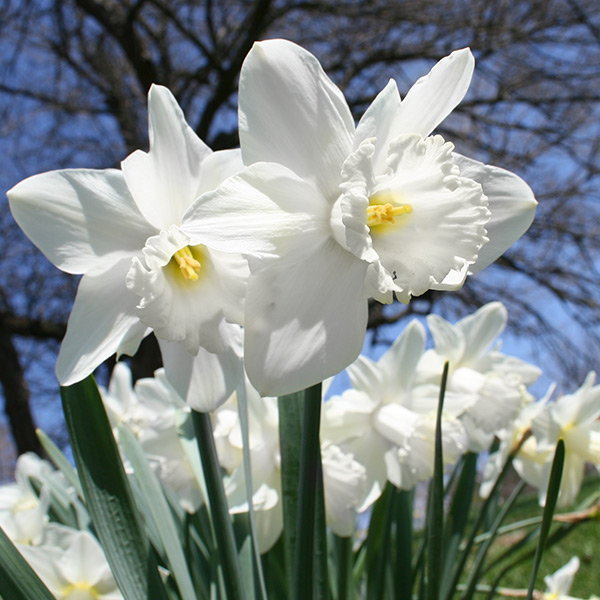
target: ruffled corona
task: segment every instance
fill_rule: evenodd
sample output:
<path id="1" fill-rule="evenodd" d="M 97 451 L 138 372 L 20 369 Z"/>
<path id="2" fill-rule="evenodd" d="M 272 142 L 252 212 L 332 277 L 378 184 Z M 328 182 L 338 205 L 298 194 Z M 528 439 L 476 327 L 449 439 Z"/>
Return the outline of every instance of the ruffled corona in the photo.
<path id="1" fill-rule="evenodd" d="M 217 334 L 219 321 L 223 318 L 213 280 L 214 269 L 208 249 L 201 245 L 190 246 L 190 239 L 175 224 L 168 229 L 148 239 L 142 253 L 143 257 L 135 257 L 127 276 L 127 287 L 140 298 L 137 308 L 140 320 L 155 331 L 158 338 L 168 341 L 183 342 L 190 353 L 196 354 L 200 345 L 212 352 L 223 351 Z M 206 328 L 212 321 L 213 327 Z"/>
<path id="2" fill-rule="evenodd" d="M 419 295 L 441 283 L 451 271 L 460 271 L 477 260 L 479 249 L 488 241 L 485 226 L 489 219 L 488 201 L 479 183 L 461 176 L 453 158 L 453 145 L 444 141 L 441 136 L 422 137 L 416 134 L 402 134 L 390 142 L 385 169 L 379 169 L 374 159 L 377 139 L 365 139 L 345 161 L 342 170 L 341 194 L 332 210 L 331 224 L 334 235 L 342 246 L 373 265 L 368 283 L 376 300 L 389 303 L 394 295 L 406 303 L 412 295 Z"/>

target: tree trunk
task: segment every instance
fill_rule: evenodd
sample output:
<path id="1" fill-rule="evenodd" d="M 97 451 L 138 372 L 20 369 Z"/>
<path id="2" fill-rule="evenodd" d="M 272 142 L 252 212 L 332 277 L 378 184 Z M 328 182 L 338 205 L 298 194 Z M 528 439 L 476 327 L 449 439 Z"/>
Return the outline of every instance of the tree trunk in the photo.
<path id="1" fill-rule="evenodd" d="M 30 408 L 29 397 L 29 392 L 17 351 L 11 336 L 0 321 L 0 383 L 3 389 L 5 401 L 5 413 L 8 419 L 12 435 L 18 454 L 31 451 L 43 456 L 42 447 L 35 433 L 35 426 Z"/>

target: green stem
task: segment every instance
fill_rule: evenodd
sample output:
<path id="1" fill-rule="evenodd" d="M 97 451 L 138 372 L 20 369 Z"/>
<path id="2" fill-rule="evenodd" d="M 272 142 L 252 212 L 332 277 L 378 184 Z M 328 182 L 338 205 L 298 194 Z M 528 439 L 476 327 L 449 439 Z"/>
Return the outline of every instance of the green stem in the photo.
<path id="1" fill-rule="evenodd" d="M 427 513 L 427 566 L 426 570 L 427 580 L 427 600 L 438 600 L 440 596 L 443 545 L 444 509 L 443 505 L 444 497 L 443 471 L 442 424 L 442 414 L 449 367 L 449 363 L 445 362 L 440 388 L 439 402 L 436 420 L 434 474 L 430 483 Z"/>
<path id="2" fill-rule="evenodd" d="M 294 586 L 294 566 L 296 543 L 296 530 L 298 519 L 298 491 L 300 456 L 300 451 L 302 436 L 302 420 L 301 411 L 303 404 L 303 392 L 299 392 L 278 398 L 280 451 L 283 518 L 283 534 L 286 582 L 289 596 Z"/>
<path id="3" fill-rule="evenodd" d="M 353 537 L 343 537 L 335 536 L 335 540 L 337 552 L 337 565 L 338 569 L 337 578 L 337 600 L 349 600 L 352 596 L 352 547 Z"/>
<path id="4" fill-rule="evenodd" d="M 322 590 L 315 590 L 313 584 L 321 582 L 321 577 L 314 581 L 314 569 L 313 560 L 315 545 L 315 535 L 319 543 L 326 534 L 324 528 L 312 526 L 315 522 L 315 509 L 317 501 L 317 493 L 320 497 L 318 502 L 323 502 L 322 473 L 319 432 L 320 428 L 321 398 L 321 383 L 305 390 L 304 396 L 303 419 L 298 497 L 298 513 L 294 577 L 294 597 L 298 600 L 314 599 L 320 596 Z"/>
<path id="5" fill-rule="evenodd" d="M 233 530 L 221 476 L 221 470 L 218 460 L 214 440 L 212 424 L 208 413 L 192 411 L 192 418 L 204 474 L 216 544 L 222 568 L 226 597 L 230 600 L 242 600 L 245 596 Z"/>

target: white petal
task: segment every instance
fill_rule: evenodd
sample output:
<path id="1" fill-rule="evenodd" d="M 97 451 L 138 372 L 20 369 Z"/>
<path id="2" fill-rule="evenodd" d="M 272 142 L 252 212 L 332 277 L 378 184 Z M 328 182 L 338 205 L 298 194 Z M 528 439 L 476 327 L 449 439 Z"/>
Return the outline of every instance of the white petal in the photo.
<path id="1" fill-rule="evenodd" d="M 344 250 L 333 239 L 319 240 L 313 245 L 308 238 L 305 247 L 277 260 L 250 278 L 246 301 L 245 334 L 245 356 L 248 375 L 255 388 L 263 395 L 277 396 L 299 391 L 341 371 L 357 357 L 363 345 L 367 319 L 367 300 L 363 285 L 367 264 Z"/>
<path id="2" fill-rule="evenodd" d="M 241 150 L 239 149 L 224 150 L 215 152 L 207 156 L 203 161 L 201 167 L 199 187 L 196 193 L 198 196 L 205 192 L 214 190 L 224 181 L 229 177 L 238 173 L 243 169 L 243 164 L 241 154 Z"/>
<path id="3" fill-rule="evenodd" d="M 478 392 L 478 401 L 468 409 L 468 413 L 475 425 L 486 433 L 494 433 L 509 426 L 517 416 L 524 403 L 525 390 L 518 375 L 501 375 L 490 372 L 485 378 L 485 383 Z"/>
<path id="4" fill-rule="evenodd" d="M 533 220 L 537 206 L 537 202 L 531 189 L 519 176 L 503 169 L 482 163 L 454 153 L 455 162 L 460 168 L 461 176 L 471 178 L 482 185 L 484 194 L 488 197 L 491 218 L 486 227 L 489 242 L 480 250 L 477 262 L 471 266 L 471 272 L 475 273 L 490 265 L 509 248 L 527 231 Z"/>
<path id="5" fill-rule="evenodd" d="M 351 388 L 344 391 L 342 395 L 331 397 L 323 406 L 323 412 L 321 426 L 321 439 L 326 440 L 338 445 L 363 437 L 371 428 L 371 415 L 379 403 L 366 393 Z"/>
<path id="6" fill-rule="evenodd" d="M 450 362 L 450 367 L 455 368 L 459 366 L 465 351 L 466 342 L 461 331 L 444 319 L 436 315 L 432 314 L 427 316 L 427 323 L 434 340 L 435 348 L 435 352 L 443 357 Z"/>
<path id="7" fill-rule="evenodd" d="M 344 453 L 339 447 L 326 443 L 322 448 L 323 479 L 327 524 L 336 535 L 343 537 L 349 537 L 354 533 L 357 508 L 364 497 L 367 478 L 365 467 L 356 461 L 351 454 Z"/>
<path id="8" fill-rule="evenodd" d="M 356 461 L 363 465 L 366 471 L 366 481 L 365 488 L 366 492 L 361 504 L 357 508 L 357 512 L 362 512 L 378 499 L 385 487 L 387 479 L 387 472 L 384 460 L 384 456 L 391 446 L 389 442 L 378 434 L 374 429 L 370 428 L 365 434 L 351 443 L 344 445 L 343 449 L 352 453 Z"/>
<path id="9" fill-rule="evenodd" d="M 192 409 L 202 412 L 208 412 L 214 410 L 229 398 L 237 386 L 243 375 L 241 356 L 241 332 L 239 327 L 229 326 L 226 331 L 228 347 L 224 352 L 217 354 L 210 353 L 200 347 L 196 356 L 190 355 L 182 344 L 166 342 L 159 340 L 166 375 L 170 383 Z"/>
<path id="10" fill-rule="evenodd" d="M 573 556 L 569 561 L 569 562 L 552 574 L 544 577 L 544 581 L 547 587 L 547 593 L 551 595 L 556 594 L 560 596 L 569 594 L 575 575 L 580 567 L 580 562 L 577 556 Z"/>
<path id="11" fill-rule="evenodd" d="M 472 314 L 464 318 L 455 325 L 462 333 L 466 341 L 465 352 L 463 356 L 463 365 L 475 360 L 485 353 L 491 346 L 493 342 L 505 328 L 508 316 L 506 309 L 501 302 L 493 302 L 485 305 Z"/>
<path id="12" fill-rule="evenodd" d="M 186 213 L 181 229 L 189 236 L 193 244 L 201 243 L 224 252 L 238 252 L 244 254 L 272 254 L 276 252 L 278 240 L 293 239 L 317 230 L 323 231 L 326 236 L 329 226 L 329 208 L 323 196 L 308 182 L 301 179 L 287 168 L 273 163 L 259 163 L 251 166 L 238 175 L 228 179 L 215 191 L 200 196 Z"/>
<path id="13" fill-rule="evenodd" d="M 12 215 L 25 233 L 53 264 L 66 272 L 79 274 L 106 268 L 125 256 L 129 256 L 143 247 L 145 239 L 155 231 L 138 211 L 120 171 L 114 169 L 102 170 L 73 169 L 43 173 L 24 180 L 7 192 Z"/>
<path id="14" fill-rule="evenodd" d="M 396 396 L 400 396 L 411 388 L 416 372 L 417 365 L 424 351 L 426 342 L 426 331 L 419 321 L 413 319 L 407 326 L 402 333 L 394 342 L 390 348 L 378 362 L 380 369 L 385 372 L 388 390 L 394 391 Z"/>
<path id="15" fill-rule="evenodd" d="M 135 306 L 137 298 L 126 289 L 125 278 L 131 262 L 126 259 L 119 262 L 114 267 L 99 275 L 84 275 L 80 283 L 56 364 L 56 372 L 59 382 L 64 386 L 78 382 L 89 374 L 106 359 L 119 350 L 123 341 L 127 342 L 129 348 L 138 345 L 146 331 L 146 327 L 140 328 Z M 136 332 L 136 344 L 131 343 L 131 331 Z"/>
<path id="16" fill-rule="evenodd" d="M 592 422 L 596 420 L 600 414 L 600 385 L 594 385 L 596 378 L 596 373 L 591 371 L 580 388 L 570 395 L 559 398 L 553 408 L 553 412 L 554 416 L 563 426 L 575 424 L 583 424 Z"/>
<path id="17" fill-rule="evenodd" d="M 302 177 L 312 179 L 328 199 L 335 200 L 341 165 L 351 149 L 351 140 L 354 133 L 354 121 L 343 95 L 324 72 L 317 59 L 303 48 L 285 40 L 271 40 L 254 44 L 241 69 L 239 89 L 239 124 L 242 153 L 245 165 L 262 161 L 277 162 L 288 167 Z"/>
<path id="18" fill-rule="evenodd" d="M 364 140 L 371 138 L 375 138 L 374 168 L 375 174 L 380 175 L 385 171 L 387 155 L 390 141 L 402 133 L 395 126 L 395 122 L 400 113 L 401 100 L 395 80 L 390 80 L 386 86 L 375 98 L 363 115 L 356 129 L 353 144 L 353 150 L 357 149 Z"/>
<path id="19" fill-rule="evenodd" d="M 57 567 L 66 580 L 72 583 L 86 584 L 91 587 L 99 581 L 105 578 L 110 578 L 110 570 L 104 554 L 99 544 L 93 536 L 85 531 L 78 531 L 73 537 L 69 547 L 57 562 Z"/>
<path id="20" fill-rule="evenodd" d="M 465 95 L 470 84 L 474 68 L 474 59 L 470 50 L 466 48 L 452 53 L 438 62 L 427 75 L 419 79 L 411 88 L 402 102 L 399 113 L 393 124 L 393 130 L 390 139 L 402 133 L 418 133 L 424 137 L 429 135 L 451 112 L 461 101 Z"/>
<path id="21" fill-rule="evenodd" d="M 364 355 L 360 355 L 352 364 L 348 366 L 347 371 L 352 387 L 356 390 L 367 393 L 371 397 L 376 396 L 382 387 L 382 374 L 378 364 L 368 357 Z"/>
<path id="22" fill-rule="evenodd" d="M 184 212 L 197 196 L 201 177 L 201 166 L 204 159 L 213 152 L 200 139 L 186 122 L 182 111 L 171 92 L 163 86 L 153 85 L 148 95 L 149 131 L 150 149 L 148 153 L 138 150 L 125 159 L 121 165 L 128 186 L 140 210 L 149 222 L 159 229 L 167 228 L 173 224 L 180 224 Z"/>

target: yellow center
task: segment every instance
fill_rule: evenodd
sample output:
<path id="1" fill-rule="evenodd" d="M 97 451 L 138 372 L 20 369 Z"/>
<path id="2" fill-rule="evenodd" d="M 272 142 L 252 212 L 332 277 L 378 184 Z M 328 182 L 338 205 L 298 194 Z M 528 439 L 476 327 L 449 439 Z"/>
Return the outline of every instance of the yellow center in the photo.
<path id="1" fill-rule="evenodd" d="M 370 204 L 367 208 L 367 225 L 371 228 L 381 225 L 395 223 L 395 218 L 412 212 L 412 206 L 408 204 L 400 204 L 396 203 L 397 199 L 395 195 L 388 192 L 381 192 L 375 194 L 368 199 Z"/>
<path id="2" fill-rule="evenodd" d="M 186 280 L 191 280 L 196 281 L 198 278 L 198 272 L 201 267 L 201 263 L 195 259 L 189 246 L 185 246 L 174 254 L 171 260 L 174 260 L 177 264 L 183 276 Z"/>
<path id="3" fill-rule="evenodd" d="M 84 582 L 78 582 L 69 585 L 62 590 L 63 597 L 67 600 L 96 600 L 99 596 L 97 591 L 94 586 Z"/>
<path id="4" fill-rule="evenodd" d="M 12 510 L 13 514 L 20 512 L 30 511 L 36 509 L 39 504 L 38 499 L 32 495 L 27 495 L 22 497 L 12 506 Z"/>

